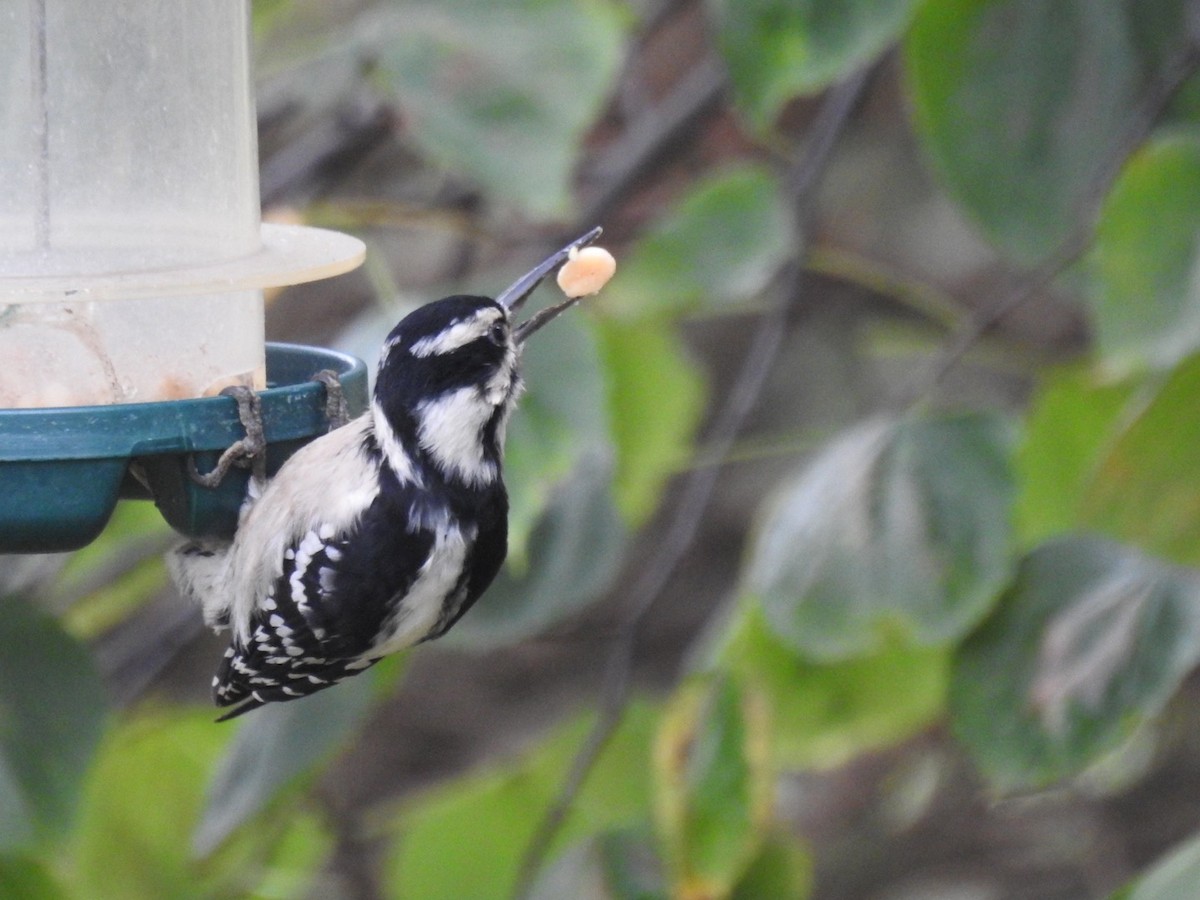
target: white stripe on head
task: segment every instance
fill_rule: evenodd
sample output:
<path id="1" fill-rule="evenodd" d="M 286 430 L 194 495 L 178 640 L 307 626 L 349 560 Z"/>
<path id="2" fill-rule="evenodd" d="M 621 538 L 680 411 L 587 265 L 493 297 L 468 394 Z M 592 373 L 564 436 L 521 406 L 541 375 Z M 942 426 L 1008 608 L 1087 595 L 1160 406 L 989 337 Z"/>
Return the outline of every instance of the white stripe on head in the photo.
<path id="1" fill-rule="evenodd" d="M 411 348 L 412 355 L 419 358 L 450 353 L 463 347 L 485 336 L 495 323 L 504 318 L 504 314 L 500 309 L 493 307 L 483 307 L 467 318 L 458 320 L 437 334 L 422 338 L 414 343 Z"/>

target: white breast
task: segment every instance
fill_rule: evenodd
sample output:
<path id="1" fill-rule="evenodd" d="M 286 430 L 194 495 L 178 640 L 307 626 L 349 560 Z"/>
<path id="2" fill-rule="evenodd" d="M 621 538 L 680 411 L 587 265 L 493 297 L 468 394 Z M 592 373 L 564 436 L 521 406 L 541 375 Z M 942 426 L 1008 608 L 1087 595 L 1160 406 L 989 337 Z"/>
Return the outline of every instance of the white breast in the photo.
<path id="1" fill-rule="evenodd" d="M 463 572 L 470 541 L 475 535 L 464 535 L 460 529 L 452 525 L 441 529 L 436 533 L 433 546 L 428 559 L 418 572 L 418 576 L 401 600 L 381 631 L 381 635 L 365 656 L 373 658 L 393 653 L 410 646 L 424 638 L 437 623 L 441 615 L 445 598 L 453 592 Z"/>

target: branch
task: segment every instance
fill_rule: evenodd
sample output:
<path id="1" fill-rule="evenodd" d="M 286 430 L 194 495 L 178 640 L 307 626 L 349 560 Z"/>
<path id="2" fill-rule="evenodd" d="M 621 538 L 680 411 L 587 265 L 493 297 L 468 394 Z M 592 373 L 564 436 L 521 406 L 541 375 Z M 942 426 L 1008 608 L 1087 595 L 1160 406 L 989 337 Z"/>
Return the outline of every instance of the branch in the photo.
<path id="1" fill-rule="evenodd" d="M 589 175 L 603 182 L 604 187 L 585 208 L 579 220 L 586 223 L 603 221 L 609 217 L 612 211 L 655 166 L 706 117 L 718 107 L 726 88 L 725 72 L 710 60 L 697 65 L 652 109 L 641 115 L 622 139 L 606 150 Z"/>
<path id="2" fill-rule="evenodd" d="M 513 894 L 517 897 L 526 897 L 580 789 L 619 724 L 629 700 L 634 650 L 638 629 L 694 540 L 720 473 L 718 465 L 693 470 L 682 486 L 680 497 L 656 551 L 629 590 L 606 665 L 597 718 L 576 755 L 556 799 L 543 818 L 527 848 Z M 805 239 L 814 211 L 813 197 L 829 164 L 832 152 L 869 80 L 870 70 L 865 69 L 829 91 L 812 124 L 810 142 L 786 181 L 795 206 L 797 231 L 801 238 L 796 254 L 783 271 L 783 290 L 759 320 L 736 380 L 713 425 L 711 438 L 703 452 L 708 459 L 724 459 L 730 451 L 772 368 L 785 332 L 784 327 L 791 304 L 800 293 L 804 276 Z"/>

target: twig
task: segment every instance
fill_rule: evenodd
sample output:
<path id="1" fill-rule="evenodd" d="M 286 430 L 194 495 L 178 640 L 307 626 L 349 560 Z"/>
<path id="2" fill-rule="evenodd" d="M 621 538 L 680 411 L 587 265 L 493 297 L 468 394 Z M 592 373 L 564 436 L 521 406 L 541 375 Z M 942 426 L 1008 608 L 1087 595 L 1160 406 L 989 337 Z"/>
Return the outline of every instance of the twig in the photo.
<path id="1" fill-rule="evenodd" d="M 556 798 L 528 845 L 514 890 L 514 897 L 526 897 L 580 789 L 620 722 L 629 698 L 633 658 L 638 629 L 693 541 L 718 478 L 720 467 L 711 466 L 693 470 L 681 488 L 681 495 L 657 550 L 630 588 L 606 665 L 596 720 L 577 753 Z M 828 166 L 834 145 L 843 132 L 870 76 L 866 69 L 831 90 L 819 110 L 811 128 L 811 141 L 786 182 L 796 208 L 797 232 L 801 238 L 795 255 L 784 270 L 782 290 L 758 323 L 735 382 L 715 420 L 704 456 L 719 459 L 728 455 L 771 370 L 783 338 L 787 315 L 804 277 L 805 232 L 813 213 L 813 194 Z"/>
<path id="2" fill-rule="evenodd" d="M 725 91 L 727 78 L 723 69 L 711 60 L 698 64 L 653 108 L 638 118 L 627 135 L 606 151 L 590 175 L 603 182 L 604 188 L 587 206 L 579 219 L 585 222 L 605 221 L 612 210 L 676 143 L 684 137 L 717 106 Z"/>
<path id="3" fill-rule="evenodd" d="M 263 161 L 260 168 L 260 196 L 262 205 L 268 207 L 285 202 L 300 205 L 327 191 L 328 187 L 353 169 L 390 137 L 395 128 L 394 116 L 386 104 L 348 101 L 333 111 L 333 115 L 323 116 Z"/>
<path id="4" fill-rule="evenodd" d="M 1093 243 L 1095 226 L 1101 207 L 1127 160 L 1143 143 L 1174 97 L 1200 66 L 1200 44 L 1195 34 L 1190 34 L 1187 45 L 1151 84 L 1145 96 L 1134 110 L 1132 121 L 1105 157 L 1080 201 L 1074 227 L 1056 248 L 1028 273 L 1020 285 L 1001 294 L 977 314 L 968 318 L 954 334 L 927 374 L 920 378 L 916 388 L 911 391 L 912 405 L 922 402 L 937 388 L 960 361 L 1002 319 L 1036 297 L 1067 268 L 1081 257 Z"/>

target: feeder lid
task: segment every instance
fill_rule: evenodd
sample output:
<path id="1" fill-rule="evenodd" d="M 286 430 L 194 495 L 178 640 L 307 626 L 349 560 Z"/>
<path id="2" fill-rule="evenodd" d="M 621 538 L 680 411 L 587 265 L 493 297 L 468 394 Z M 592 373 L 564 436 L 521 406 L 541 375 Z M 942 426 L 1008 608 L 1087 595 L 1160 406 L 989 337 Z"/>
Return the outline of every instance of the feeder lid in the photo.
<path id="1" fill-rule="evenodd" d="M 213 263 L 130 271 L 87 274 L 0 277 L 0 299 L 8 303 L 154 298 L 170 296 L 215 294 L 296 284 L 333 277 L 356 268 L 365 258 L 365 245 L 357 238 L 330 230 L 312 227 L 265 223 L 260 226 L 262 247 L 254 253 Z"/>

